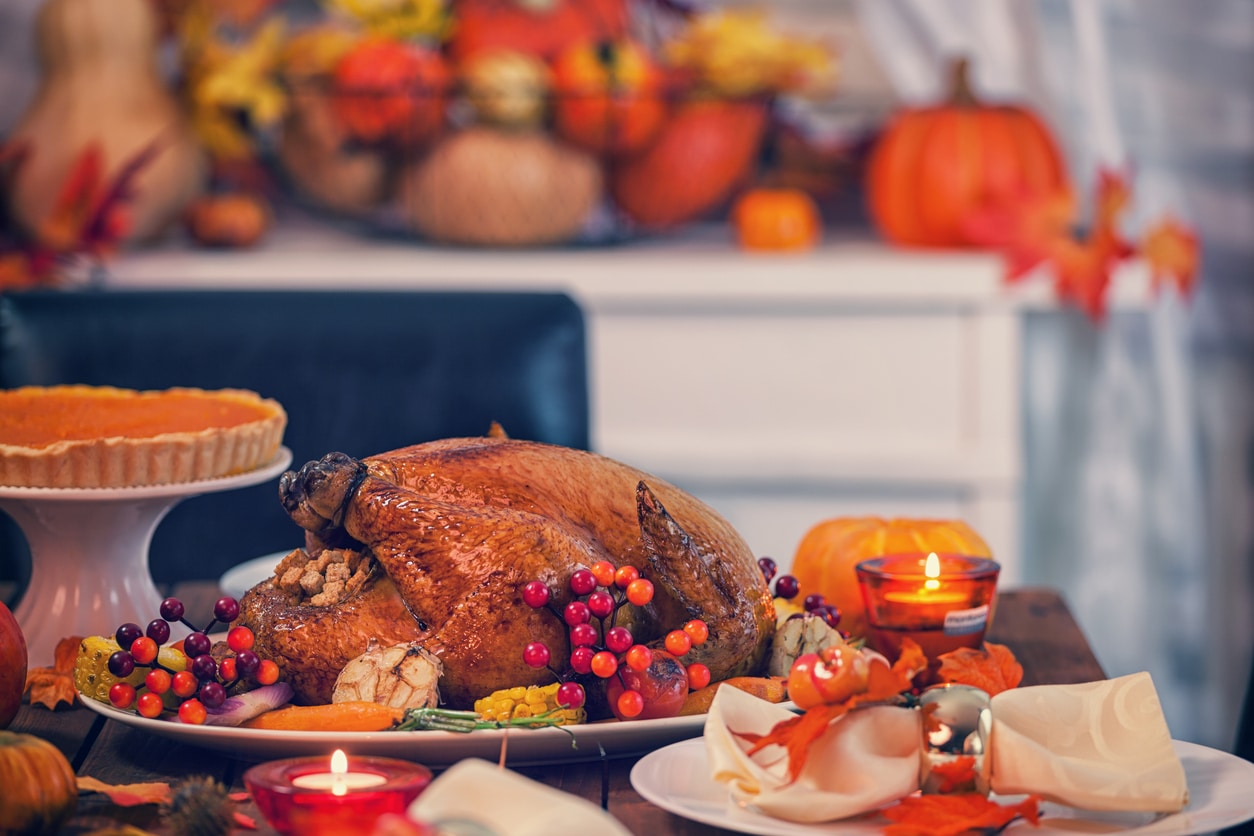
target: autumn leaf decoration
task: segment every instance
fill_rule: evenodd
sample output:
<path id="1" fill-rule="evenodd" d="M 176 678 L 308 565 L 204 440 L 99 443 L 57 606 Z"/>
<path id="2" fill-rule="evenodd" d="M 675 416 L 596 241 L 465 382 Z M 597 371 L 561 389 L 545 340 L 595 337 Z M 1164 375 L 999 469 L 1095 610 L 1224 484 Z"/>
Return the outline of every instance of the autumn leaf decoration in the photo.
<path id="1" fill-rule="evenodd" d="M 81 150 L 70 167 L 52 210 L 32 235 L 9 241 L 0 239 L 0 291 L 50 283 L 56 281 L 58 266 L 75 257 L 85 257 L 98 263 L 115 252 L 128 231 L 127 205 L 135 198 L 135 179 L 161 150 L 162 139 L 158 138 L 125 161 L 111 179 L 106 179 L 104 152 L 99 142 L 91 142 Z M 29 146 L 0 146 L 0 163 L 5 179 L 11 182 L 33 152 Z"/>
<path id="2" fill-rule="evenodd" d="M 60 639 L 55 649 L 53 667 L 35 667 L 28 672 L 25 687 L 30 692 L 30 704 L 41 704 L 52 711 L 62 702 L 73 705 L 77 695 L 73 677 L 78 648 L 82 639 L 76 635 Z"/>
<path id="3" fill-rule="evenodd" d="M 944 682 L 969 685 L 984 690 L 990 697 L 1018 686 L 1022 680 L 1023 669 L 1007 646 L 985 642 L 982 648 L 961 648 L 938 656 L 940 664 L 937 675 Z"/>
<path id="4" fill-rule="evenodd" d="M 1107 296 L 1114 272 L 1120 263 L 1139 254 L 1150 266 L 1155 292 L 1170 282 L 1183 298 L 1192 294 L 1199 261 L 1199 245 L 1193 232 L 1171 217 L 1148 229 L 1139 245 L 1125 240 L 1119 231 L 1119 221 L 1131 202 L 1131 190 L 1122 174 L 1105 168 L 1098 175 L 1092 221 L 1087 231 L 1076 232 L 1078 205 L 1070 191 L 1021 195 L 1019 199 L 988 206 L 972 214 L 964 223 L 964 229 L 976 244 L 1001 251 L 1005 259 L 1005 280 L 1012 284 L 1022 281 L 1041 266 L 1052 272 L 1056 294 L 1062 302 L 1075 305 L 1096 321 L 1104 320 L 1107 310 Z"/>
<path id="5" fill-rule="evenodd" d="M 1039 818 L 1039 798 L 1031 795 L 1017 804 L 1001 805 L 978 793 L 964 793 L 951 795 L 912 795 L 878 812 L 893 823 L 884 829 L 885 836 L 957 836 L 971 832 L 983 832 L 995 833 L 1015 819 L 1021 817 L 1035 825 Z"/>

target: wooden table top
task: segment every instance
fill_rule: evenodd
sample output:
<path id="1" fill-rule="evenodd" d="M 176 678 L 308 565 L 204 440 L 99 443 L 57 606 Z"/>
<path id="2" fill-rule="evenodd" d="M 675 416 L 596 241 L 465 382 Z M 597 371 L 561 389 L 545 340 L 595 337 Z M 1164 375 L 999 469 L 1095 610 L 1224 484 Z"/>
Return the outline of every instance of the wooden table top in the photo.
<path id="1" fill-rule="evenodd" d="M 124 725 L 77 705 L 50 711 L 41 706 L 24 705 L 10 729 L 42 736 L 61 749 L 79 774 L 113 784 L 159 781 L 175 784 L 189 776 L 214 776 L 234 791 L 243 791 L 242 773 L 254 763 L 185 744 L 172 742 Z M 1024 685 L 1073 683 L 1105 678 L 1084 636 L 1058 592 L 1047 589 L 1002 590 L 988 640 L 1008 645 L 1025 669 Z M 625 757 L 602 761 L 519 768 L 519 773 L 602 805 L 633 833 L 697 835 L 727 832 L 673 815 L 644 800 L 630 785 L 629 774 L 638 757 Z M 155 804 L 128 808 L 114 806 L 105 796 L 93 793 L 81 795 L 78 812 L 63 832 L 78 835 L 122 822 L 158 834 L 166 833 Z M 212 602 L 221 594 L 215 582 L 195 582 L 180 585 L 172 590 L 194 612 L 212 610 Z M 257 821 L 257 834 L 274 834 L 250 800 L 236 808 Z"/>

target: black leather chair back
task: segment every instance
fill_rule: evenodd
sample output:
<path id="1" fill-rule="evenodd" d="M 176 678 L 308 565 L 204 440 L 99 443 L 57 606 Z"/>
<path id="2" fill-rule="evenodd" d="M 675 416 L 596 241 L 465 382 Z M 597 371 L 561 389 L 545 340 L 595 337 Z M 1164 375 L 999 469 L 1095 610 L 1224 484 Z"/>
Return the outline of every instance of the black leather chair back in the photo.
<path id="1" fill-rule="evenodd" d="M 250 389 L 281 402 L 290 416 L 284 443 L 293 453 L 293 468 L 333 450 L 362 457 L 434 438 L 484 435 L 494 420 L 511 436 L 587 449 L 590 441 L 585 327 L 582 311 L 570 297 L 558 293 L 127 290 L 25 291 L 0 296 L 0 387 L 70 383 L 154 389 L 183 386 Z M 214 578 L 241 561 L 301 545 L 303 533 L 287 518 L 278 501 L 276 482 L 184 500 L 157 526 L 150 551 L 150 567 L 156 582 Z M 0 513 L 7 530 L 0 533 L 0 578 L 24 583 L 29 576 L 29 555 L 19 529 Z"/>

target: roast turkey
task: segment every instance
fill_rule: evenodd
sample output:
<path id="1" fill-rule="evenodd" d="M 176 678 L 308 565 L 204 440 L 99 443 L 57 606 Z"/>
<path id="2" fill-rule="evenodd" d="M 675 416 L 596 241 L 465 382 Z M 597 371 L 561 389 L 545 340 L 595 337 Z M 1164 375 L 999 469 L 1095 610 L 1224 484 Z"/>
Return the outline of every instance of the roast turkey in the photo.
<path id="1" fill-rule="evenodd" d="M 775 624 L 772 596 L 751 550 L 726 519 L 693 496 L 653 476 L 606 457 L 577 449 L 504 438 L 443 439 L 360 459 L 334 452 L 280 478 L 280 499 L 292 519 L 306 530 L 307 548 L 360 549 L 374 558 L 376 575 L 342 601 L 324 607 L 294 599 L 269 579 L 250 590 L 241 601 L 242 621 L 255 631 L 258 652 L 277 661 L 301 702 L 328 702 L 337 672 L 375 638 L 384 642 L 418 641 L 441 658 L 445 670 L 440 685 L 444 705 L 463 708 L 500 687 L 553 682 L 553 673 L 523 663 L 523 647 L 542 640 L 552 652 L 554 668 L 564 669 L 569 652 L 567 628 L 557 613 L 572 599 L 568 581 L 575 570 L 602 560 L 635 567 L 655 585 L 655 599 L 646 607 L 623 606 L 615 616 L 640 642 L 660 644 L 665 633 L 698 616 L 710 627 L 709 641 L 692 649 L 683 661 L 706 663 L 715 679 L 761 671 Z M 524 584 L 540 579 L 553 591 L 550 608 L 532 609 L 521 599 Z"/>

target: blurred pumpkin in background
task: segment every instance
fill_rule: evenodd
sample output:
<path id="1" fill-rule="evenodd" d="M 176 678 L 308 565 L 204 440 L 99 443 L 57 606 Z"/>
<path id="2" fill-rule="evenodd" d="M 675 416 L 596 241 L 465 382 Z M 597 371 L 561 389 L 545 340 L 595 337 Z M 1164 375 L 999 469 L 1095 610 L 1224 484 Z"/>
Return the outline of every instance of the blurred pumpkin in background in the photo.
<path id="1" fill-rule="evenodd" d="M 1042 117 L 1023 105 L 984 103 L 973 96 L 967 77 L 967 61 L 955 61 L 949 100 L 932 106 L 906 108 L 893 115 L 871 152 L 865 187 L 871 216 L 878 231 L 891 242 L 906 245 L 946 247 L 976 246 L 979 242 L 963 227 L 978 213 L 1041 196 L 1070 191 L 1067 171 L 1057 142 Z"/>
<path id="2" fill-rule="evenodd" d="M 382 37 L 367 37 L 352 46 L 336 63 L 333 76 L 334 110 L 351 137 L 365 143 L 388 143 L 401 149 L 414 149 L 437 135 L 444 125 L 446 104 L 451 85 L 451 74 L 441 55 L 431 49 Z"/>
<path id="3" fill-rule="evenodd" d="M 634 40 L 622 39 L 616 41 L 580 42 L 563 49 L 553 62 L 554 88 L 554 127 L 559 136 L 572 143 L 599 154 L 615 156 L 628 155 L 643 150 L 656 138 L 666 117 L 667 106 L 664 76 L 644 46 Z"/>
<path id="4" fill-rule="evenodd" d="M 800 189 L 759 187 L 748 190 L 738 197 L 732 209 L 732 223 L 740 246 L 752 250 L 796 251 L 810 249 L 821 239 L 822 222 L 817 204 L 810 195 Z"/>
<path id="5" fill-rule="evenodd" d="M 914 518 L 885 518 L 874 516 L 839 517 L 821 521 L 809 529 L 796 549 L 791 570 L 799 585 L 798 600 L 817 592 L 841 611 L 840 629 L 856 637 L 866 636 L 869 629 L 854 566 L 861 561 L 882 555 L 927 552 L 949 553 L 991 558 L 989 546 L 976 531 L 963 521 Z"/>
<path id="6" fill-rule="evenodd" d="M 460 62 L 479 52 L 502 49 L 524 52 L 550 61 L 570 43 L 618 39 L 627 34 L 630 19 L 629 0 L 454 0 L 451 8 L 457 22 L 447 43 L 448 54 L 454 62 Z"/>

